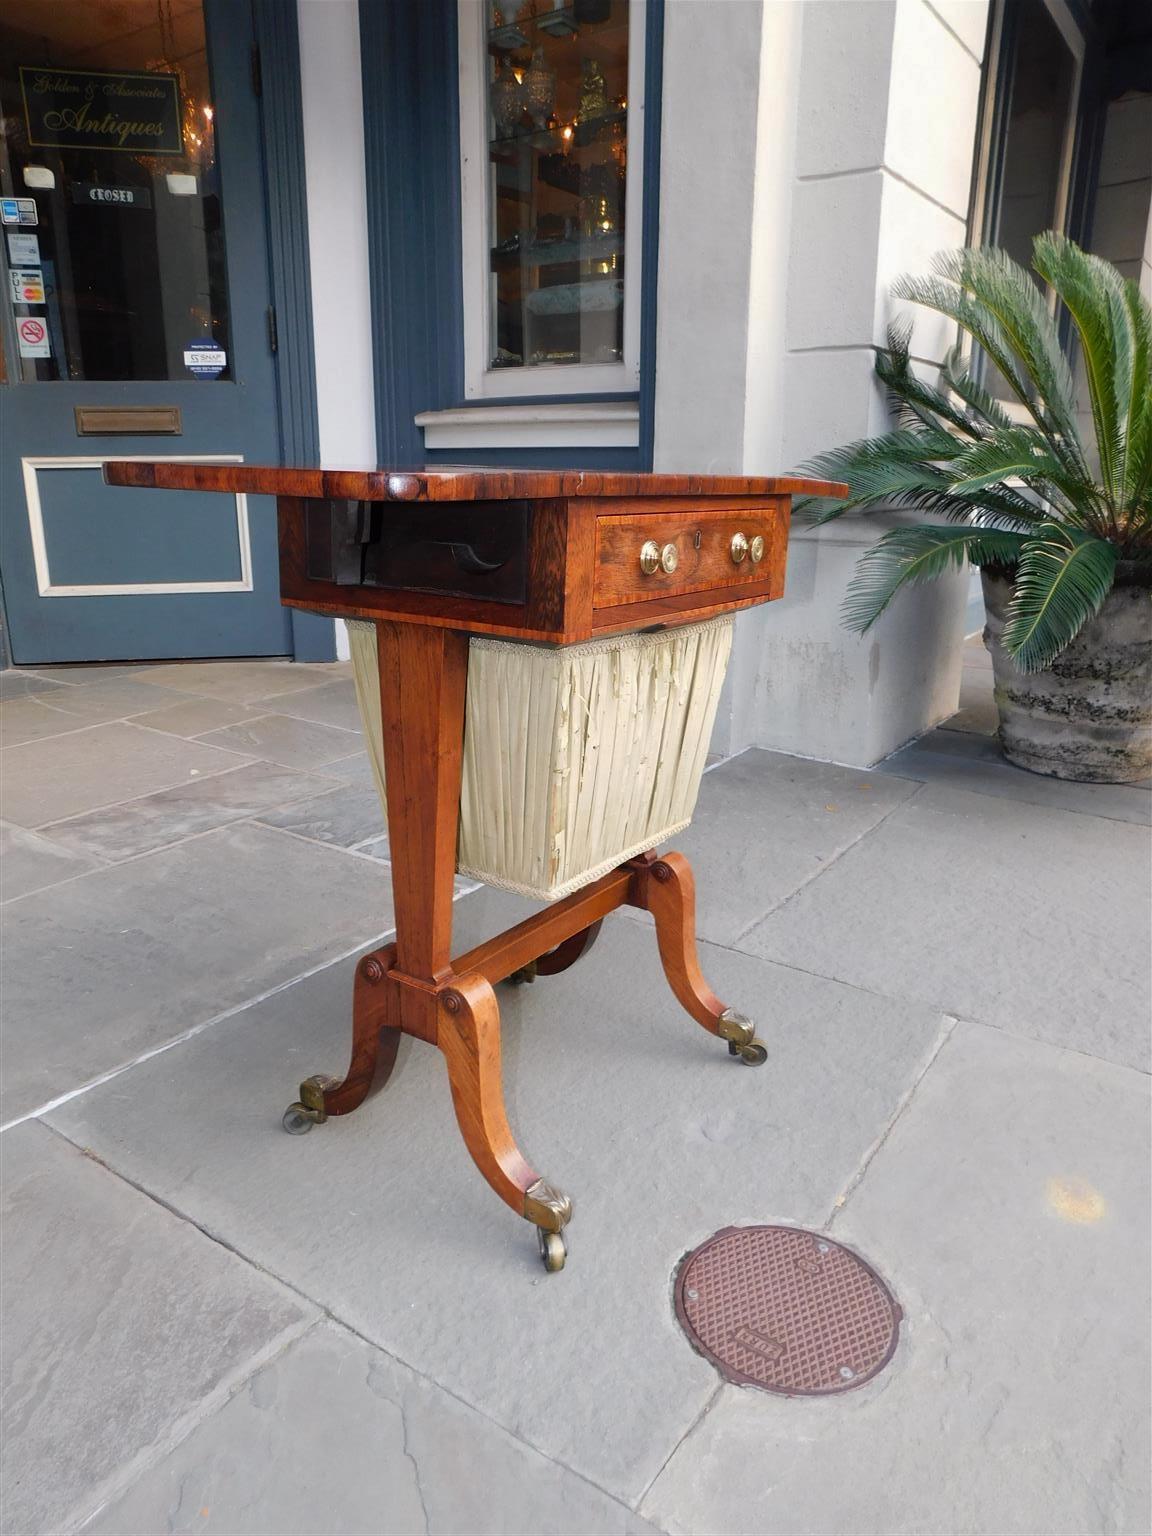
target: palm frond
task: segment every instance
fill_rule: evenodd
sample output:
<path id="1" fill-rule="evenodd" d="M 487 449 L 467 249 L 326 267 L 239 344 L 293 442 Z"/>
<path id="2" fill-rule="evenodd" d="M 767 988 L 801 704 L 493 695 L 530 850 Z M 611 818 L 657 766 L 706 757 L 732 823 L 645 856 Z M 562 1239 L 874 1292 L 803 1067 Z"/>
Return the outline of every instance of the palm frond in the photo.
<path id="1" fill-rule="evenodd" d="M 977 380 L 971 371 L 969 361 L 965 356 L 962 342 L 958 340 L 945 356 L 940 375 L 953 392 L 963 401 L 982 424 L 992 428 L 1011 426 L 1011 421 L 1001 402 Z"/>
<path id="2" fill-rule="evenodd" d="M 887 506 L 940 515 L 951 520 L 1022 529 L 1044 520 L 1039 508 L 1012 486 L 989 486 L 974 494 L 955 493 L 953 486 L 956 475 L 948 465 L 971 445 L 942 431 L 900 431 L 858 441 L 819 455 L 801 466 L 805 473 L 848 483 L 849 497 L 835 502 L 811 498 L 796 503 L 795 511 L 817 526 L 853 511 Z"/>
<path id="3" fill-rule="evenodd" d="M 922 278 L 902 277 L 893 286 L 894 295 L 929 307 L 953 320 L 982 349 L 1049 443 L 1052 452 L 1066 461 L 1070 475 L 1089 475 L 1074 415 L 1068 416 L 1065 401 L 1051 409 L 1031 373 L 1029 359 L 1017 355 L 1011 324 L 1003 325 L 1000 315 L 975 294 L 942 276 Z M 948 252 L 936 259 L 940 265 L 948 261 Z"/>
<path id="4" fill-rule="evenodd" d="M 904 276 L 896 280 L 892 290 L 895 297 L 930 308 L 952 320 L 975 341 L 999 371 L 1013 394 L 1046 433 L 1052 433 L 1051 425 L 1036 401 L 1034 389 L 1015 359 L 1008 339 L 996 318 L 982 304 L 956 285 L 937 277 Z"/>
<path id="5" fill-rule="evenodd" d="M 1027 425 L 1012 425 L 996 430 L 982 441 L 964 449 L 950 464 L 954 493 L 971 495 L 1014 478 L 1022 480 L 1048 499 L 1060 501 L 1062 510 L 1071 520 L 1096 532 L 1103 532 L 1107 521 L 1107 509 L 1103 507 L 1092 483 L 1070 472 L 1067 465 L 1052 450 L 1049 440 L 1037 430 Z"/>
<path id="6" fill-rule="evenodd" d="M 1125 501 L 1129 516 L 1138 520 L 1152 521 L 1152 308 L 1135 282 L 1129 279 L 1124 284 L 1124 297 L 1133 335 L 1131 394 L 1127 407 Z"/>
<path id="7" fill-rule="evenodd" d="M 935 271 L 969 293 L 995 320 L 1023 369 L 1033 404 L 1052 433 L 1066 442 L 1082 466 L 1083 457 L 1076 414 L 1076 393 L 1072 373 L 1060 341 L 1059 332 L 1044 297 L 1029 273 L 1002 250 L 986 247 L 941 253 L 934 262 Z"/>
<path id="8" fill-rule="evenodd" d="M 874 624 L 903 586 L 936 579 L 950 570 L 962 568 L 967 560 L 977 564 L 1013 565 L 1019 559 L 1026 540 L 1021 534 L 989 529 L 923 526 L 890 530 L 862 556 L 845 596 L 841 615 L 846 626 L 863 634 Z"/>
<path id="9" fill-rule="evenodd" d="M 1003 645 L 1021 671 L 1038 671 L 1049 665 L 1100 608 L 1112 587 L 1117 557 L 1116 547 L 1107 541 L 1086 535 L 1054 520 L 1045 524 L 1034 537 L 1027 540 L 1020 557 L 1003 633 Z"/>
<path id="10" fill-rule="evenodd" d="M 1127 411 L 1132 392 L 1135 347 L 1131 318 L 1121 275 L 1108 263 L 1087 253 L 1061 235 L 1049 232 L 1036 237 L 1034 263 L 1038 272 L 1049 282 L 1068 311 L 1077 333 L 1083 360 L 1104 490 L 1114 504 L 1124 500 Z"/>
<path id="11" fill-rule="evenodd" d="M 912 370 L 910 345 L 913 325 L 909 322 L 890 324 L 887 333 L 887 348 L 877 352 L 875 370 L 877 376 L 887 389 L 889 404 L 899 426 L 913 431 L 921 425 L 935 431 L 942 429 L 960 433 L 964 438 L 977 439 L 982 435 L 980 425 L 972 420 L 942 392 L 924 381 Z"/>

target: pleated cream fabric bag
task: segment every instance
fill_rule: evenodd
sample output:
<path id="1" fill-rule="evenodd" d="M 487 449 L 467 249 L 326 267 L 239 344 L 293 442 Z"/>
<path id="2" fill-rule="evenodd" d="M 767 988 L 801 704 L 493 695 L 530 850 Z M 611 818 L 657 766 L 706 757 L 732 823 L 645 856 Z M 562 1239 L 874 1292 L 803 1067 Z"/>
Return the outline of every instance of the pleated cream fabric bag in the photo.
<path id="1" fill-rule="evenodd" d="M 730 616 L 677 628 L 556 648 L 475 637 L 470 641 L 457 870 L 492 885 L 548 901 L 564 896 L 683 830 L 691 821 L 731 646 L 734 619 Z M 356 690 L 377 785 L 384 802 L 385 792 L 375 624 L 348 621 Z"/>

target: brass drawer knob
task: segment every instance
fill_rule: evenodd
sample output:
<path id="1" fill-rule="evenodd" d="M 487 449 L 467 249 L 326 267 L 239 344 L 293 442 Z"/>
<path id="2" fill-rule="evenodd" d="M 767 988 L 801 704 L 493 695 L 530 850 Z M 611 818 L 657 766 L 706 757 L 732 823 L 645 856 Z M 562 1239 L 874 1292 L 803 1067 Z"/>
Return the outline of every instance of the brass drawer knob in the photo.
<path id="1" fill-rule="evenodd" d="M 755 535 L 750 542 L 750 555 L 751 561 L 755 564 L 760 563 L 764 557 L 765 549 L 765 541 L 762 535 Z"/>
<path id="2" fill-rule="evenodd" d="M 640 565 L 644 574 L 649 575 L 655 573 L 660 566 L 661 560 L 661 552 L 657 543 L 652 540 L 647 540 L 642 544 L 640 552 Z"/>
<path id="3" fill-rule="evenodd" d="M 736 564 L 743 563 L 749 552 L 749 543 L 745 535 L 741 532 L 737 532 L 732 537 L 730 544 L 730 552 L 732 560 Z"/>
<path id="4" fill-rule="evenodd" d="M 669 542 L 664 545 L 661 551 L 660 559 L 662 568 L 666 573 L 670 574 L 676 571 L 678 564 L 678 551 L 675 543 Z"/>

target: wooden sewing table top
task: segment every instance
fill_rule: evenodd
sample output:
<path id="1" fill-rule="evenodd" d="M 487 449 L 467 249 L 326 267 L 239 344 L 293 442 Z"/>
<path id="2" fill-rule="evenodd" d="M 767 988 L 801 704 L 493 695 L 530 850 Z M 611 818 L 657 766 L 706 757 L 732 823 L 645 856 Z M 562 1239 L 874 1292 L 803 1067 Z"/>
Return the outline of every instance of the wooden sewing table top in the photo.
<path id="1" fill-rule="evenodd" d="M 842 485 L 805 478 L 454 468 L 417 470 L 294 468 L 131 460 L 105 464 L 105 479 L 115 485 L 273 495 L 278 498 L 281 594 L 284 604 L 322 613 L 465 629 L 470 632 L 557 643 L 659 624 L 685 623 L 762 603 L 782 595 L 791 500 L 794 495 L 837 496 L 847 493 Z"/>

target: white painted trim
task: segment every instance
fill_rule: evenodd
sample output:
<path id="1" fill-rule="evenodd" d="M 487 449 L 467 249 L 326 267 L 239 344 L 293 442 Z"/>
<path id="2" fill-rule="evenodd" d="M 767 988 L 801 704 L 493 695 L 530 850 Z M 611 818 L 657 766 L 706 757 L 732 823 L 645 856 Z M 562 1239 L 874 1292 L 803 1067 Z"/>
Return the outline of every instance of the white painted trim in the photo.
<path id="1" fill-rule="evenodd" d="M 630 0 L 628 106 L 626 126 L 629 148 L 625 208 L 623 361 L 610 364 L 535 365 L 494 370 L 486 366 L 491 355 L 490 328 L 494 278 L 490 271 L 491 184 L 487 164 L 488 124 L 486 95 L 488 59 L 485 30 L 488 0 L 459 0 L 458 40 L 464 371 L 464 393 L 469 400 L 550 395 L 624 392 L 639 388 L 643 212 L 644 72 L 647 0 Z"/>
<path id="2" fill-rule="evenodd" d="M 415 423 L 423 429 L 427 449 L 573 447 L 637 447 L 639 443 L 639 405 L 634 402 L 606 402 L 598 403 L 533 404 L 467 407 L 417 413 Z"/>
<path id="3" fill-rule="evenodd" d="M 253 591 L 250 535 L 246 494 L 235 494 L 238 548 L 240 557 L 241 578 L 234 581 L 55 585 L 51 580 L 38 479 L 40 470 L 63 469 L 102 469 L 105 457 L 77 456 L 23 457 L 22 464 L 27 514 L 39 597 L 86 597 L 124 595 L 154 595 Z M 243 463 L 243 455 L 165 455 L 165 461 L 176 463 Z M 155 456 L 125 456 L 121 459 L 154 462 Z"/>

